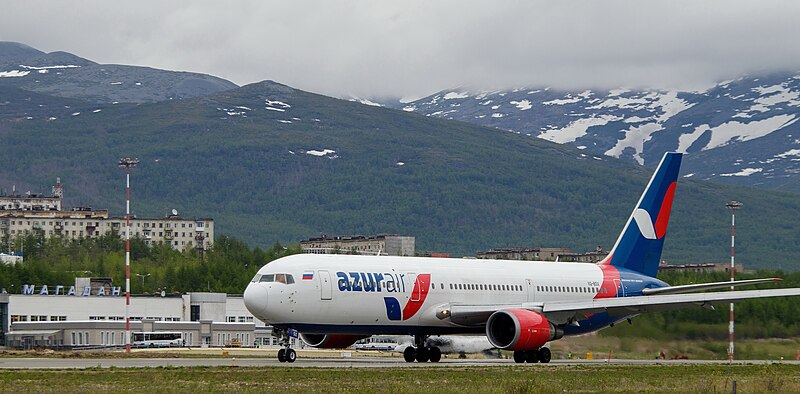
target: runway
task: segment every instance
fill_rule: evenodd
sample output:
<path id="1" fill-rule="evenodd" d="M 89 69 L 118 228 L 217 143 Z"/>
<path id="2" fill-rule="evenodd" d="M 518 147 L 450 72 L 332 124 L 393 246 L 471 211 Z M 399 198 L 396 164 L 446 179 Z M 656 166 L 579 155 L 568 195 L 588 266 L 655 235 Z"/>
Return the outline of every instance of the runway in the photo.
<path id="1" fill-rule="evenodd" d="M 298 358 L 295 363 L 280 363 L 277 359 L 252 357 L 238 358 L 233 357 L 227 358 L 216 358 L 41 358 L 0 358 L 0 369 L 76 369 L 99 368 L 205 367 L 279 367 L 302 368 L 437 368 L 460 367 L 520 367 L 543 368 L 562 366 L 588 365 L 687 365 L 710 364 L 728 364 L 727 360 L 625 360 L 619 359 L 605 360 L 554 360 L 548 364 L 519 364 L 507 359 L 444 359 L 438 363 L 407 363 L 400 358 L 375 357 L 345 358 Z M 738 365 L 757 364 L 761 365 L 778 363 L 800 365 L 800 361 L 792 360 L 783 361 L 773 360 L 744 360 L 733 362 Z"/>

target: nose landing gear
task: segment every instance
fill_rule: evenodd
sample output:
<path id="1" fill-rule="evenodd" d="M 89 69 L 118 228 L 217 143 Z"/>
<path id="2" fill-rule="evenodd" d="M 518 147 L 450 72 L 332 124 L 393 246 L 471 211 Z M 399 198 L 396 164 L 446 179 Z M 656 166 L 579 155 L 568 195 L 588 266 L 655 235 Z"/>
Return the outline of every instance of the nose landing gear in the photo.
<path id="1" fill-rule="evenodd" d="M 280 362 L 286 362 L 293 363 L 297 359 L 296 351 L 290 347 L 290 338 L 286 330 L 278 329 L 273 329 L 273 336 L 278 336 L 282 347 L 278 352 L 277 357 Z"/>
<path id="2" fill-rule="evenodd" d="M 426 346 L 427 335 L 415 335 L 415 346 L 408 346 L 404 351 L 403 355 L 406 362 L 414 362 L 415 360 L 418 362 L 439 362 L 441 358 L 441 350 L 437 347 L 433 346 L 433 347 Z"/>

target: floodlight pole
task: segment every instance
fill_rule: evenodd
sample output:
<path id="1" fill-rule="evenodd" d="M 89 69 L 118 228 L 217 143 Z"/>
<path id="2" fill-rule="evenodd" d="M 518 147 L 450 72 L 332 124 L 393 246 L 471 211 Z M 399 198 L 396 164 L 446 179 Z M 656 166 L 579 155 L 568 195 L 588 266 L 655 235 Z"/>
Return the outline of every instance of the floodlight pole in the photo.
<path id="1" fill-rule="evenodd" d="M 726 204 L 727 208 L 731 209 L 731 254 L 730 277 L 730 281 L 734 283 L 735 261 L 735 256 L 734 252 L 735 246 L 735 210 L 742 207 L 744 205 L 737 201 L 731 201 Z M 728 358 L 729 362 L 732 362 L 734 357 L 734 303 L 731 301 L 730 306 L 729 335 L 729 339 Z M 731 291 L 735 290 L 733 284 L 731 287 Z"/>
<path id="2" fill-rule="evenodd" d="M 131 169 L 139 163 L 138 159 L 127 157 L 120 159 L 118 165 L 124 169 L 126 176 L 126 229 L 125 233 L 126 247 L 125 261 L 126 289 L 125 293 L 126 299 L 125 309 L 126 335 L 124 340 L 126 353 L 130 353 L 131 349 L 130 315 L 129 311 L 130 307 L 130 221 L 130 177 Z"/>

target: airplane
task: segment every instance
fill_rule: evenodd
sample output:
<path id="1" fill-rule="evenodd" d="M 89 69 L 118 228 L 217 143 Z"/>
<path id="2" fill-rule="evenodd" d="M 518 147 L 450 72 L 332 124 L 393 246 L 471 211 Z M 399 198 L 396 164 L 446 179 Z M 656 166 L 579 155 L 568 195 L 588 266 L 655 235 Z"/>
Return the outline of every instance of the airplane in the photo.
<path id="1" fill-rule="evenodd" d="M 750 285 L 781 280 L 771 278 L 672 286 L 656 278 L 682 159 L 681 153 L 667 152 L 655 171 L 608 256 L 597 264 L 444 258 L 315 254 L 299 254 L 280 258 L 260 268 L 244 292 L 245 307 L 258 319 L 273 327 L 273 333 L 282 345 L 277 358 L 282 362 L 294 362 L 297 356 L 288 338 L 298 337 L 311 347 L 344 349 L 360 339 L 376 335 L 412 335 L 414 344 L 404 349 L 403 356 L 406 362 L 439 362 L 442 351 L 428 338 L 432 336 L 470 334 L 485 335 L 495 348 L 513 351 L 513 360 L 518 363 L 550 363 L 551 353 L 546 344 L 565 336 L 580 335 L 608 327 L 646 312 L 699 306 L 713 309 L 713 305 L 747 299 L 800 295 L 800 288 L 733 291 L 734 286 Z M 732 291 L 697 292 L 725 288 Z"/>

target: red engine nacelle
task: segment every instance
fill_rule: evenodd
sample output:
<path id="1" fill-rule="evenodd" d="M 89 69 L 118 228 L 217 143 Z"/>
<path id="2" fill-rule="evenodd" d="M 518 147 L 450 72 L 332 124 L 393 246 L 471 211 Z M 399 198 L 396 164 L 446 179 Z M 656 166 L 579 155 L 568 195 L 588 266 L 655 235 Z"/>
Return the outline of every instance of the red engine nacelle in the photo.
<path id="1" fill-rule="evenodd" d="M 336 334 L 300 334 L 300 338 L 308 345 L 315 348 L 338 349 L 346 348 L 352 346 L 357 341 L 368 337 L 369 336 L 358 335 Z"/>
<path id="2" fill-rule="evenodd" d="M 541 348 L 546 342 L 563 337 L 563 331 L 554 326 L 539 312 L 522 309 L 505 309 L 497 311 L 491 315 L 486 324 L 486 335 L 491 344 L 497 348 L 511 350 L 533 350 Z"/>

